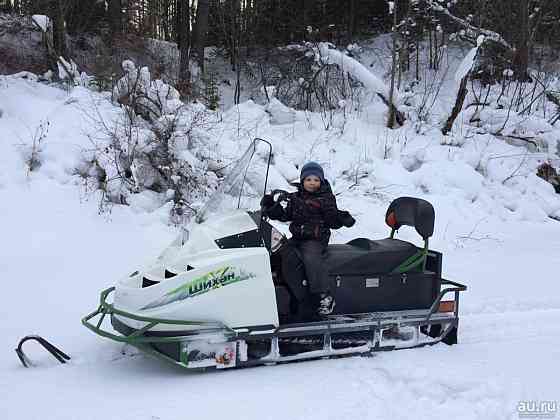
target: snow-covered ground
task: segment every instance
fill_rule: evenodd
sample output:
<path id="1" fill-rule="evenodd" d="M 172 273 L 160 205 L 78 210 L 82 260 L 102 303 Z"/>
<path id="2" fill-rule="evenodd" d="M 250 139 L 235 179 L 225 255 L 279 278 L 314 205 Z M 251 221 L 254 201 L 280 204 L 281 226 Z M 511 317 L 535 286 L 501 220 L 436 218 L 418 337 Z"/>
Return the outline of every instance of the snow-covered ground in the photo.
<path id="1" fill-rule="evenodd" d="M 262 106 L 247 102 L 226 112 L 211 134 L 226 161 L 238 157 L 253 137 L 260 136 L 274 143 L 275 157 L 270 186 L 283 186 L 297 171 L 295 165 L 310 159 L 321 161 L 334 185 L 340 207 L 349 209 L 359 221 L 353 228 L 334 233 L 333 242 L 342 242 L 356 236 L 384 237 L 388 230 L 383 221 L 386 205 L 398 195 L 413 195 L 428 199 L 436 207 L 436 230 L 431 247 L 444 252 L 444 276 L 469 285 L 462 302 L 459 344 L 378 354 L 368 358 L 356 357 L 227 371 L 193 373 L 180 370 L 93 335 L 80 324 L 81 317 L 97 307 L 98 293 L 147 259 L 155 257 L 176 233 L 167 224 L 167 208 L 146 212 L 146 205 L 114 206 L 109 214 L 98 214 L 99 197 L 86 191 L 73 170 L 97 129 L 82 115 L 96 101 L 98 110 L 109 119 L 118 112 L 100 96 L 78 87 L 69 93 L 29 81 L 6 78 L 0 79 L 0 271 L 4 295 L 0 307 L 0 412 L 2 420 L 73 419 L 181 420 L 186 418 L 293 419 L 517 419 L 519 400 L 560 400 L 560 282 L 560 223 L 550 217 L 560 217 L 560 200 L 550 185 L 533 175 L 537 165 L 555 152 L 530 153 L 486 135 L 475 135 L 460 147 L 444 145 L 438 129 L 425 129 L 422 136 L 409 126 L 392 132 L 383 128 L 384 107 L 375 101 L 357 117 L 349 118 L 343 129 L 325 131 L 321 115 L 294 113 L 290 122 L 276 125 Z M 26 350 L 38 367 L 24 370 L 13 351 L 19 338 L 34 333 L 42 335 L 72 355 L 71 363 L 61 366 L 30 342 Z M 28 175 L 23 157 L 37 126 L 46 120 L 50 122 L 42 153 L 43 165 Z M 415 232 L 404 231 L 402 237 L 416 241 Z"/>

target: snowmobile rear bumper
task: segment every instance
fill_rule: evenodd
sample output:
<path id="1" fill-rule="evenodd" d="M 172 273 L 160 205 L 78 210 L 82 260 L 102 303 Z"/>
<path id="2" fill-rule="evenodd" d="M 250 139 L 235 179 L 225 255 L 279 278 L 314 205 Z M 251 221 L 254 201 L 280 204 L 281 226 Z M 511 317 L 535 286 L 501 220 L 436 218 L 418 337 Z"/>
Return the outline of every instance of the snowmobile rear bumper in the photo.
<path id="1" fill-rule="evenodd" d="M 186 368 L 214 368 L 241 367 L 308 359 L 372 353 L 372 352 L 421 347 L 438 343 L 457 344 L 459 294 L 468 288 L 462 284 L 442 279 L 442 289 L 430 309 L 330 316 L 324 321 L 276 326 L 267 325 L 232 328 L 219 322 L 197 321 L 184 321 L 144 317 L 114 307 L 107 299 L 115 287 L 104 290 L 101 294 L 99 308 L 82 319 L 84 326 L 101 336 L 134 346 L 144 352 Z M 155 325 L 185 326 L 185 331 L 152 331 Z M 146 322 L 142 329 L 134 329 L 124 323 L 124 319 Z M 108 314 L 114 329 L 122 335 L 103 329 L 103 321 Z M 450 312 L 440 312 L 443 297 L 451 297 Z"/>

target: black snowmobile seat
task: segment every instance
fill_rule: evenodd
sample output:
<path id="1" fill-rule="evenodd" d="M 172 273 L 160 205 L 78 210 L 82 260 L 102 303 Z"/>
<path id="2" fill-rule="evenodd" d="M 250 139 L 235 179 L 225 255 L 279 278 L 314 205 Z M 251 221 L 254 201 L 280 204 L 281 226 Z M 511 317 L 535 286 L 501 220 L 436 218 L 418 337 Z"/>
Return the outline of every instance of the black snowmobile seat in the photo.
<path id="1" fill-rule="evenodd" d="M 407 225 L 415 228 L 425 241 L 434 234 L 435 212 L 433 207 L 428 201 L 412 197 L 399 197 L 391 202 L 387 210 L 385 219 L 388 226 L 397 231 L 402 225 Z"/>
<path id="2" fill-rule="evenodd" d="M 327 249 L 327 260 L 328 270 L 331 275 L 358 275 L 378 273 L 389 273 L 407 259 L 418 252 L 418 248 L 414 245 L 408 242 L 396 239 L 389 238 L 380 240 L 372 240 L 365 238 L 358 238 L 344 244 L 329 245 Z"/>

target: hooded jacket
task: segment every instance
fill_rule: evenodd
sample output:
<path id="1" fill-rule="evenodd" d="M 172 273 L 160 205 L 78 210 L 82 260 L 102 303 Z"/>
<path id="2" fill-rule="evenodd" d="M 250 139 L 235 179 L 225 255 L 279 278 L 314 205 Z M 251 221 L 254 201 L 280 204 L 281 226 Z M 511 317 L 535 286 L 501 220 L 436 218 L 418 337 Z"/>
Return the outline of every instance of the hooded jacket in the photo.
<path id="1" fill-rule="evenodd" d="M 330 238 L 330 228 L 336 228 L 338 221 L 337 222 L 338 211 L 335 197 L 327 180 L 323 180 L 319 190 L 311 193 L 303 189 L 303 185 L 299 183 L 297 192 L 290 193 L 287 198 L 287 204 L 285 208 L 278 203 L 266 211 L 270 218 L 284 222 L 292 221 L 289 228 L 292 234 L 292 238 L 297 241 L 310 240 L 315 240 L 319 241 L 326 246 Z"/>

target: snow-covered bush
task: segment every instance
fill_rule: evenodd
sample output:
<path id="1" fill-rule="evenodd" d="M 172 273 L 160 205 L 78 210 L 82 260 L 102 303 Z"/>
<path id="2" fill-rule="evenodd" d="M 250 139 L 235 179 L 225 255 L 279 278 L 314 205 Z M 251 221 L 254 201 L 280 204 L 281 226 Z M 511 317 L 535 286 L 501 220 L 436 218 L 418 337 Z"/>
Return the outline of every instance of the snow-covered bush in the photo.
<path id="1" fill-rule="evenodd" d="M 58 74 L 58 78 L 63 81 L 67 81 L 72 82 L 75 84 L 80 85 L 87 87 L 88 83 L 86 74 L 78 72 L 78 67 L 76 63 L 72 60 L 67 61 L 64 57 L 59 57 L 57 62 Z"/>
<path id="2" fill-rule="evenodd" d="M 193 203 L 200 202 L 217 184 L 215 160 L 209 159 L 210 141 L 209 131 L 213 125 L 214 114 L 200 103 L 183 104 L 179 99 L 176 89 L 160 80 L 151 80 L 147 67 L 137 70 L 132 62 L 124 62 L 123 67 L 127 72 L 115 88 L 114 95 L 120 99 L 123 109 L 115 123 L 110 125 L 105 121 L 96 121 L 104 135 L 96 141 L 94 149 L 89 151 L 77 171 L 87 181 L 89 186 L 103 191 L 103 202 L 130 204 L 141 199 L 144 207 L 156 208 L 167 202 L 172 202 L 172 220 L 176 220 L 175 216 L 188 217 L 194 213 Z M 156 203 L 146 204 L 146 200 Z"/>
<path id="3" fill-rule="evenodd" d="M 116 101 L 122 105 L 130 108 L 135 114 L 140 115 L 149 121 L 154 121 L 163 115 L 176 112 L 182 105 L 179 92 L 172 86 L 158 79 L 152 80 L 149 69 L 146 67 L 137 68 L 135 64 L 132 60 L 125 60 L 122 64 L 124 75 L 117 82 L 113 90 L 113 96 Z"/>
<path id="4" fill-rule="evenodd" d="M 136 199 L 133 195 L 151 192 L 150 199 L 158 201 L 156 207 L 168 201 L 173 202 L 174 208 L 181 207 L 183 212 L 192 210 L 190 204 L 200 201 L 217 186 L 217 176 L 210 169 L 211 164 L 205 153 L 205 144 L 208 139 L 206 132 L 211 126 L 212 115 L 200 104 L 184 105 L 173 114 L 168 114 L 151 123 L 138 119 L 131 121 L 125 113 L 121 117 L 121 121 L 112 128 L 107 141 L 98 143 L 95 149 L 89 152 L 78 172 L 103 191 L 103 200 L 113 203 L 128 204 Z"/>

